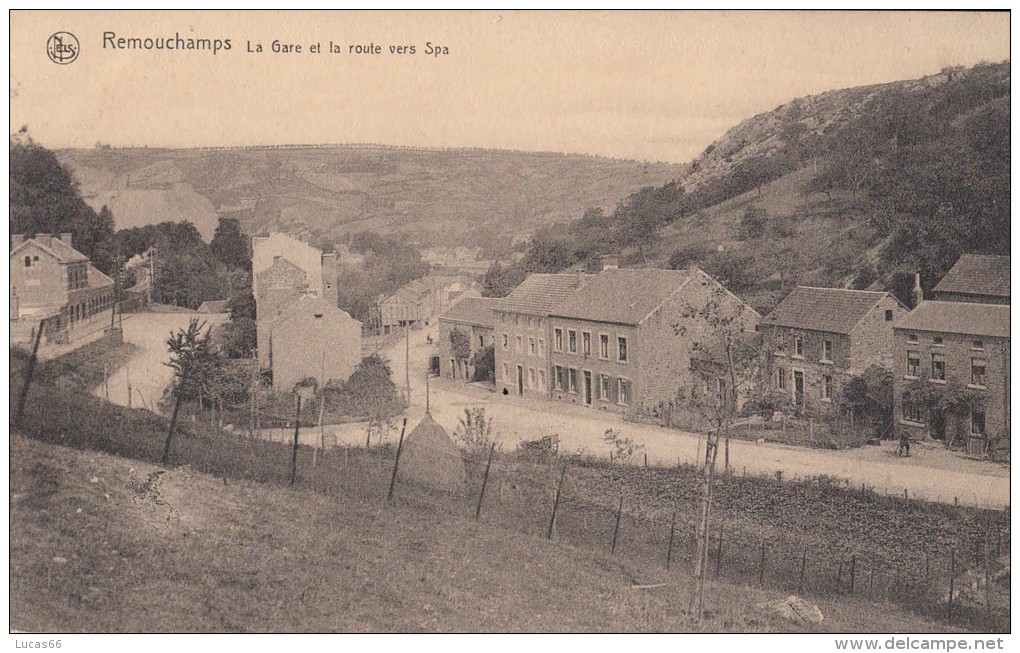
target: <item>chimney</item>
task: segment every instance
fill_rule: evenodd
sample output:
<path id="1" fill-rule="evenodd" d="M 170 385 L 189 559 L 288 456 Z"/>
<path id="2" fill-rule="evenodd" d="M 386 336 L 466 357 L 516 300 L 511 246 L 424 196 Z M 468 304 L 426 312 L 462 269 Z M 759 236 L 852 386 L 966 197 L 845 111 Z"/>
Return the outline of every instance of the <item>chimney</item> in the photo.
<path id="1" fill-rule="evenodd" d="M 47 247 L 51 246 L 51 236 L 46 234 L 36 234 L 34 239 L 43 245 Z"/>
<path id="2" fill-rule="evenodd" d="M 695 263 L 691 262 L 686 264 L 686 269 L 688 272 L 689 276 L 693 277 L 697 276 L 700 272 L 700 267 Z"/>
<path id="3" fill-rule="evenodd" d="M 322 296 L 324 301 L 332 307 L 336 307 L 339 305 L 338 292 L 338 256 L 336 252 L 323 253 L 321 257 L 322 285 Z"/>
<path id="4" fill-rule="evenodd" d="M 920 279 L 920 273 L 915 273 L 914 278 L 914 287 L 911 293 L 912 304 L 912 308 L 916 308 L 924 299 L 924 295 Z"/>
<path id="5" fill-rule="evenodd" d="M 61 232 L 60 235 L 60 240 L 70 247 L 73 247 L 72 240 L 72 233 L 68 232 Z"/>
<path id="6" fill-rule="evenodd" d="M 604 270 L 618 269 L 618 257 L 613 255 L 603 255 L 600 259 L 601 264 L 601 268 L 604 272 Z"/>
<path id="7" fill-rule="evenodd" d="M 11 236 L 11 249 L 12 251 L 23 243 L 24 243 L 26 239 L 24 234 L 15 234 Z"/>
<path id="8" fill-rule="evenodd" d="M 275 264 L 279 263 L 282 257 L 281 255 L 274 255 L 273 258 L 273 263 Z"/>

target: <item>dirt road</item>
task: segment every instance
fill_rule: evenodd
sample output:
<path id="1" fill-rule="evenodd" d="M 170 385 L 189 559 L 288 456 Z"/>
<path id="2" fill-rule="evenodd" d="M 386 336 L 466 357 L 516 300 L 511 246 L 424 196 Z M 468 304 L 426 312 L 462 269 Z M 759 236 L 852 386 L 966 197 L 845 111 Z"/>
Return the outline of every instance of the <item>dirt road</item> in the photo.
<path id="1" fill-rule="evenodd" d="M 826 474 L 847 480 L 851 486 L 867 485 L 882 493 L 902 495 L 905 489 L 910 497 L 953 503 L 998 507 L 1009 505 L 1009 468 L 1002 465 L 969 459 L 936 446 L 916 446 L 914 457 L 903 459 L 896 457 L 894 444 L 843 451 L 820 450 L 732 439 L 730 446 L 731 468 L 740 473 L 781 473 L 788 478 Z M 519 442 L 555 432 L 560 438 L 560 452 L 609 456 L 610 447 L 601 438 L 608 427 L 644 446 L 650 465 L 670 465 L 698 460 L 704 446 L 704 436 L 625 421 L 619 417 L 574 406 L 499 395 L 484 388 L 441 379 L 430 380 L 430 405 L 432 416 L 452 433 L 466 407 L 484 406 L 504 450 L 513 450 Z M 426 343 L 426 331 L 411 331 L 409 354 L 411 376 L 411 407 L 408 412 L 410 429 L 423 416 L 425 401 L 425 374 L 434 346 Z M 395 383 L 402 388 L 404 381 L 404 343 L 401 339 L 382 352 L 391 362 Z M 347 428 L 339 440 L 348 442 L 355 429 Z M 630 462 L 643 465 L 643 455 Z"/>

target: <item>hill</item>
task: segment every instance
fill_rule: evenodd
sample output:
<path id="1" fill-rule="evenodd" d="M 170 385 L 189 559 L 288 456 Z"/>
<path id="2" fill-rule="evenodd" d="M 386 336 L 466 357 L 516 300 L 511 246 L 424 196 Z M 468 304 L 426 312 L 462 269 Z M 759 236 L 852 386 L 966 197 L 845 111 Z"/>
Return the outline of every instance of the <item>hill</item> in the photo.
<path id="1" fill-rule="evenodd" d="M 619 199 L 642 186 L 663 184 L 684 170 L 681 165 L 618 160 L 593 156 L 472 149 L 422 149 L 373 146 L 338 145 L 181 150 L 148 148 L 71 150 L 58 151 L 58 158 L 75 172 L 86 201 L 96 208 L 109 204 L 118 229 L 169 220 L 191 219 L 206 238 L 210 237 L 220 214 L 239 218 L 245 231 L 282 230 L 315 242 L 340 240 L 350 233 L 367 230 L 405 234 L 410 239 L 433 245 L 463 244 L 494 247 L 541 224 L 577 218 L 588 206 L 612 207 Z"/>

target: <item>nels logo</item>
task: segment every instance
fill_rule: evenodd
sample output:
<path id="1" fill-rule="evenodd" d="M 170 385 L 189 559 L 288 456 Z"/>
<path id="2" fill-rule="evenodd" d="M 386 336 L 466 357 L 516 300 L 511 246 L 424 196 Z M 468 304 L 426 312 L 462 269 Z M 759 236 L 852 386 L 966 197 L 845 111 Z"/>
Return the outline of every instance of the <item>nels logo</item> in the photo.
<path id="1" fill-rule="evenodd" d="M 79 41 L 71 32 L 61 31 L 50 36 L 47 42 L 47 54 L 52 61 L 57 64 L 64 65 L 70 64 L 77 59 L 80 51 Z"/>

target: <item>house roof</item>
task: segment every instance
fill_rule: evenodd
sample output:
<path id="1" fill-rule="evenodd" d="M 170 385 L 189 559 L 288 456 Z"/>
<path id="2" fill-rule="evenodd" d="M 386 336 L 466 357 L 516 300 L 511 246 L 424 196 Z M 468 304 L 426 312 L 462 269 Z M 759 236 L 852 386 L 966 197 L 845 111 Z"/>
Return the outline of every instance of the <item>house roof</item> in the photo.
<path id="1" fill-rule="evenodd" d="M 59 260 L 60 262 L 65 263 L 88 261 L 88 257 L 65 243 L 58 237 L 40 235 L 26 240 L 10 252 L 10 257 L 14 257 L 21 250 L 31 244 L 36 245 Z"/>
<path id="2" fill-rule="evenodd" d="M 271 330 L 302 312 L 331 313 L 338 315 L 340 319 L 355 320 L 347 313 L 315 294 L 306 294 L 290 304 L 278 315 L 269 320 L 267 327 Z"/>
<path id="3" fill-rule="evenodd" d="M 87 278 L 90 289 L 96 289 L 113 286 L 114 284 L 114 280 L 97 269 L 90 263 L 87 268 Z"/>
<path id="4" fill-rule="evenodd" d="M 887 292 L 866 291 L 835 288 L 820 288 L 800 286 L 796 288 L 766 316 L 761 321 L 761 326 L 778 326 L 844 334 L 849 334 L 857 324 L 887 296 Z"/>
<path id="5" fill-rule="evenodd" d="M 198 308 L 198 313 L 224 313 L 228 312 L 227 306 L 230 300 L 215 300 L 203 302 Z"/>
<path id="6" fill-rule="evenodd" d="M 1010 256 L 964 254 L 934 288 L 934 292 L 961 293 L 1006 297 L 1010 297 Z"/>
<path id="7" fill-rule="evenodd" d="M 257 273 L 258 285 L 263 287 L 301 285 L 306 283 L 307 279 L 307 275 L 304 270 L 284 257 L 281 256 L 274 259 L 273 264 Z"/>
<path id="8" fill-rule="evenodd" d="M 687 270 L 635 269 L 610 269 L 598 274 L 571 297 L 553 310 L 551 314 L 561 317 L 622 324 L 639 324 L 669 297 L 688 283 L 691 277 Z"/>
<path id="9" fill-rule="evenodd" d="M 1010 306 L 1001 304 L 987 304 L 967 302 L 928 301 L 921 303 L 895 324 L 894 329 L 926 331 L 1005 338 L 1010 338 Z"/>
<path id="10" fill-rule="evenodd" d="M 453 304 L 438 318 L 442 320 L 489 327 L 494 325 L 493 307 L 498 300 L 494 298 L 486 298 L 464 297 Z"/>
<path id="11" fill-rule="evenodd" d="M 534 273 L 529 276 L 507 296 L 496 302 L 494 310 L 535 315 L 548 315 L 555 311 L 577 291 L 579 283 L 584 284 L 591 277 L 575 274 L 546 274 Z"/>

